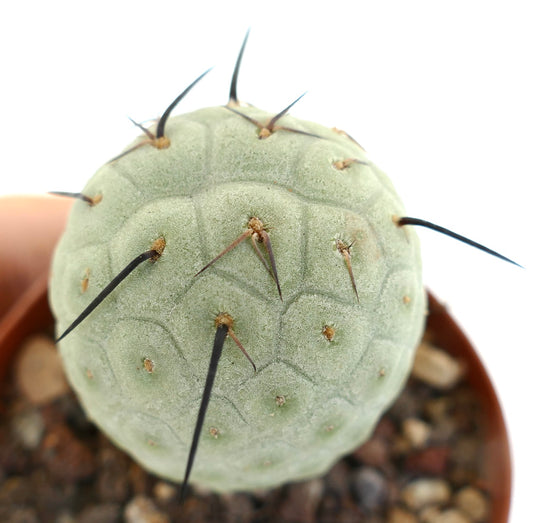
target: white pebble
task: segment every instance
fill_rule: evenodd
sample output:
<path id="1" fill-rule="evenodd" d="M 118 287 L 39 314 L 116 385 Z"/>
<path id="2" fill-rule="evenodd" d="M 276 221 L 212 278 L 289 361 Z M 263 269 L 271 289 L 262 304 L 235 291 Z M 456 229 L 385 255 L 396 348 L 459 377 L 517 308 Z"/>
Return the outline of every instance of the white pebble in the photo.
<path id="1" fill-rule="evenodd" d="M 127 504 L 124 510 L 124 519 L 126 523 L 170 523 L 169 517 L 158 509 L 154 503 L 150 498 L 141 495 L 137 495 Z"/>
<path id="2" fill-rule="evenodd" d="M 463 375 L 464 370 L 461 364 L 444 351 L 425 342 L 422 342 L 417 351 L 412 372 L 413 376 L 433 387 L 442 390 L 449 389 L 456 385 Z"/>
<path id="3" fill-rule="evenodd" d="M 440 507 L 435 506 L 427 506 L 421 510 L 418 514 L 419 518 L 419 523 L 434 523 L 441 513 Z"/>
<path id="4" fill-rule="evenodd" d="M 394 507 L 388 512 L 386 523 L 418 523 L 417 517 L 413 514 L 402 508 L 398 507 Z"/>
<path id="5" fill-rule="evenodd" d="M 53 341 L 44 335 L 35 335 L 24 342 L 17 360 L 15 371 L 16 375 L 16 382 L 23 395 L 32 403 L 36 405 L 45 404 L 67 392 L 69 388 L 63 372 L 61 361 Z"/>
<path id="6" fill-rule="evenodd" d="M 44 431 L 44 422 L 41 413 L 35 408 L 33 408 L 16 414 L 13 418 L 12 423 L 12 429 L 22 443 L 25 448 L 31 450 L 36 449 L 40 442 Z"/>
<path id="7" fill-rule="evenodd" d="M 446 481 L 439 479 L 419 479 L 410 483 L 402 490 L 401 495 L 403 501 L 412 509 L 417 510 L 427 505 L 440 505 L 448 502 L 451 497 L 451 489 Z"/>
<path id="8" fill-rule="evenodd" d="M 177 495 L 178 491 L 177 487 L 165 481 L 158 481 L 154 486 L 153 493 L 156 499 L 160 501 L 167 502 L 169 501 Z"/>
<path id="9" fill-rule="evenodd" d="M 442 512 L 438 515 L 434 521 L 434 523 L 471 523 L 473 521 L 456 509 L 449 509 Z"/>
<path id="10" fill-rule="evenodd" d="M 483 521 L 488 518 L 489 506 L 488 501 L 481 491 L 472 487 L 463 487 L 455 496 L 454 500 L 457 507 L 463 512 L 471 518 L 471 520 L 477 523 Z"/>
<path id="11" fill-rule="evenodd" d="M 417 448 L 424 447 L 431 433 L 431 426 L 427 423 L 417 418 L 408 418 L 403 421 L 402 428 L 403 435 L 407 438 L 412 447 Z"/>

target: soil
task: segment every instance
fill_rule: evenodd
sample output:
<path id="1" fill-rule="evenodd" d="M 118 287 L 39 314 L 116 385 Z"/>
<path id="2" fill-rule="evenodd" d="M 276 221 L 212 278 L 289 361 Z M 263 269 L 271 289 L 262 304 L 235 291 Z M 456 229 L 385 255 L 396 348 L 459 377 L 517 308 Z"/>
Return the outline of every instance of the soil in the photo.
<path id="1" fill-rule="evenodd" d="M 179 504 L 179 486 L 150 475 L 118 449 L 87 419 L 61 373 L 50 330 L 25 341 L 1 401 L 3 408 L 0 423 L 0 522 L 104 523 L 121 522 L 135 523 L 196 522 L 293 522 L 480 523 L 489 521 L 491 500 L 486 490 L 483 466 L 483 442 L 486 426 L 479 400 L 464 381 L 460 363 L 425 341 L 419 350 L 414 371 L 401 395 L 381 420 L 367 443 L 340 461 L 323 477 L 266 491 L 217 495 L 191 488 L 183 504 Z"/>

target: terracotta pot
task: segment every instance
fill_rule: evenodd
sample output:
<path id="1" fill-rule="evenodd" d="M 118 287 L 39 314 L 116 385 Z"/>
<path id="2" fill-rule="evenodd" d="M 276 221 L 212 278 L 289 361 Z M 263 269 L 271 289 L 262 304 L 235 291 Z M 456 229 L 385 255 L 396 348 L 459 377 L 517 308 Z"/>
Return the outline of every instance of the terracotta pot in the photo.
<path id="1" fill-rule="evenodd" d="M 72 202 L 67 199 L 48 197 L 0 198 L 0 240 L 4 248 L 0 255 L 0 386 L 4 379 L 15 351 L 25 336 L 52 324 L 52 319 L 47 300 L 47 287 L 49 266 L 52 250 L 63 228 Z M 509 442 L 501 409 L 495 391 L 485 370 L 473 347 L 443 306 L 430 293 L 428 323 L 431 339 L 434 343 L 462 361 L 466 366 L 466 380 L 475 391 L 480 399 L 488 422 L 485 448 L 486 482 L 485 487 L 492 495 L 492 512 L 491 521 L 498 523 L 507 521 L 510 507 L 511 487 L 511 466 Z M 16 255 L 13 249 L 9 249 L 5 246 L 16 246 Z"/>
<path id="2" fill-rule="evenodd" d="M 14 352 L 25 336 L 51 324 L 52 319 L 47 300 L 47 288 L 49 267 L 53 249 L 64 228 L 72 200 L 66 198 L 37 196 L 15 197 L 0 198 L 0 270 L 0 384 L 3 381 Z"/>
<path id="3" fill-rule="evenodd" d="M 427 321 L 427 328 L 430 333 L 432 342 L 437 346 L 442 348 L 465 364 L 466 374 L 466 380 L 479 399 L 487 421 L 484 451 L 485 474 L 487 483 L 485 487 L 491 493 L 492 503 L 491 523 L 507 523 L 510 509 L 512 470 L 509 440 L 501 408 L 495 390 L 485 369 L 473 346 L 446 310 L 430 292 L 429 294 L 429 315 Z"/>

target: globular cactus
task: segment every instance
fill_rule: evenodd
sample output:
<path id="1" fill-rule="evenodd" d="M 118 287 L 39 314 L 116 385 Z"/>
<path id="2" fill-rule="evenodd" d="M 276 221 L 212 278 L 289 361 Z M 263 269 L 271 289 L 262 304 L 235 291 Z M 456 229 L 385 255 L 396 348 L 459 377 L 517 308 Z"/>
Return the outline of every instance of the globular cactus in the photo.
<path id="1" fill-rule="evenodd" d="M 190 481 L 217 491 L 263 488 L 323 473 L 342 455 L 364 442 L 407 378 L 424 323 L 425 304 L 418 239 L 411 225 L 433 225 L 405 217 L 403 206 L 389 179 L 367 156 L 364 150 L 346 133 L 292 118 L 284 111 L 275 115 L 236 102 L 235 76 L 229 106 L 212 107 L 168 119 L 168 114 L 199 78 L 176 99 L 155 127 L 100 170 L 87 184 L 74 207 L 65 233 L 56 251 L 51 276 L 51 301 L 61 335 L 60 348 L 68 377 L 90 417 L 118 444 L 149 470 L 178 482 L 192 471 Z"/>

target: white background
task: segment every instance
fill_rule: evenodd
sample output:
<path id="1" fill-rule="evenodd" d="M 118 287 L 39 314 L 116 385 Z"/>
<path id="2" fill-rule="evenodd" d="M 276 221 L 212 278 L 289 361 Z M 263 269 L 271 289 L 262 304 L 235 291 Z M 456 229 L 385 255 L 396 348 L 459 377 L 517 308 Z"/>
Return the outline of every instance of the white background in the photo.
<path id="1" fill-rule="evenodd" d="M 309 91 L 290 114 L 347 130 L 365 147 L 374 161 L 390 174 L 411 215 L 437 222 L 499 250 L 529 268 L 524 271 L 429 231 L 421 230 L 426 285 L 445 301 L 480 352 L 500 395 L 512 440 L 514 463 L 513 523 L 522 523 L 531 517 L 531 471 L 533 467 L 531 405 L 533 376 L 531 330 L 532 312 L 531 181 L 533 177 L 533 16 L 527 1 L 365 2 L 320 2 L 317 8 L 306 2 L 159 2 L 2 2 L 0 8 L 1 93 L 0 100 L 0 194 L 43 193 L 49 190 L 80 191 L 89 175 L 138 134 L 125 116 L 140 120 L 156 117 L 179 92 L 209 66 L 216 66 L 179 106 L 176 112 L 225 103 L 234 60 L 247 27 L 252 29 L 241 71 L 239 98 L 276 113 L 304 91 Z"/>

